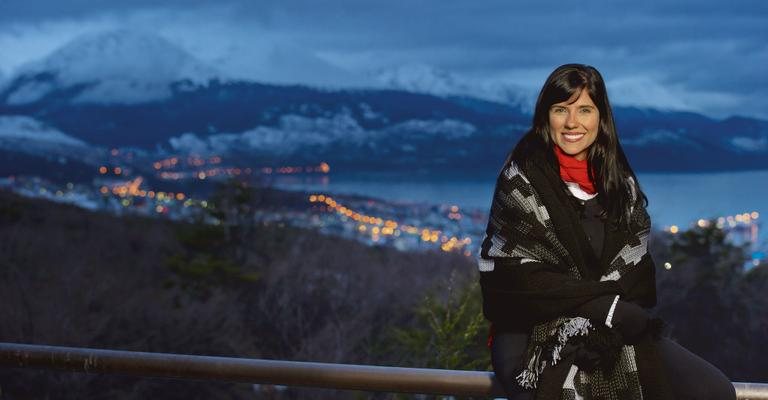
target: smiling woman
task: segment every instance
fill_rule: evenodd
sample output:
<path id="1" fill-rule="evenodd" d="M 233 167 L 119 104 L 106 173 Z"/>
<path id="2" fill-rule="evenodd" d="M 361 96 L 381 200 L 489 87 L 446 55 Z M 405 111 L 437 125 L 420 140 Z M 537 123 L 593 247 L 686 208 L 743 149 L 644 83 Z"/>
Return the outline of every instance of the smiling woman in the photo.
<path id="1" fill-rule="evenodd" d="M 489 219 L 478 262 L 483 298 L 483 312 L 492 324 L 490 342 L 494 371 L 511 399 L 669 399 L 673 398 L 736 399 L 733 385 L 718 369 L 661 334 L 664 323 L 649 312 L 656 304 L 655 264 L 648 250 L 651 220 L 646 211 L 647 199 L 621 148 L 602 76 L 594 67 L 568 63 L 556 69 L 547 80 L 538 97 L 531 129 L 526 133 L 508 157 L 497 180 Z"/>

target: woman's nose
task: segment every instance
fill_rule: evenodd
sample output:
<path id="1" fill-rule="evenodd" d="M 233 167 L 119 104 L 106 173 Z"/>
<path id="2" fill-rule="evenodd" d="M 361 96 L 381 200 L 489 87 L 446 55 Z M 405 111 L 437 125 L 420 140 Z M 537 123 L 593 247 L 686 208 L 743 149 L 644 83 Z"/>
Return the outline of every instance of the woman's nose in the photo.
<path id="1" fill-rule="evenodd" d="M 569 112 L 565 122 L 565 126 L 568 128 L 574 128 L 578 127 L 578 122 L 575 113 Z"/>

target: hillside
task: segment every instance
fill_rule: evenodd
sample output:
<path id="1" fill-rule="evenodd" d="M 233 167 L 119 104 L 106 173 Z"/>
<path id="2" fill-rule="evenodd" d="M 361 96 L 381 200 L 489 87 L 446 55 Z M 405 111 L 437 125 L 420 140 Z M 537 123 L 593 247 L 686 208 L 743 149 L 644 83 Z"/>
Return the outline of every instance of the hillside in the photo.
<path id="1" fill-rule="evenodd" d="M 161 352 L 336 362 L 398 364 L 396 353 L 383 358 L 378 349 L 391 326 L 410 325 L 412 310 L 430 289 L 459 285 L 474 274 L 472 262 L 458 255 L 405 253 L 278 225 L 259 225 L 246 235 L 246 253 L 236 256 L 232 245 L 225 242 L 225 231 L 212 227 L 176 224 L 165 220 L 115 217 L 69 206 L 27 199 L 0 191 L 0 292 L 4 295 L 0 307 L 0 341 Z M 1 370 L 0 387 L 5 395 L 40 398 L 158 398 L 177 399 L 200 398 L 253 398 L 253 389 L 248 385 L 184 382 L 23 370 Z M 245 260 L 241 265 L 234 264 L 235 257 Z"/>
<path id="2" fill-rule="evenodd" d="M 176 223 L 161 219 L 115 216 L 23 197 L 0 191 L 0 294 L 0 341 L 143 351 L 402 366 L 482 369 L 488 367 L 484 322 L 466 338 L 467 321 L 451 319 L 458 309 L 470 310 L 464 318 L 481 320 L 473 260 L 454 253 L 407 253 L 283 225 L 279 222 L 220 226 Z M 768 341 L 768 265 L 758 266 L 744 273 L 744 250 L 725 242 L 723 232 L 712 225 L 675 234 L 654 232 L 650 247 L 657 264 L 658 305 L 653 312 L 666 320 L 669 336 L 720 368 L 734 381 L 768 382 L 768 361 L 761 356 Z M 27 370 L 0 369 L 0 390 L 10 398 L 111 399 L 355 398 L 361 394 L 290 388 L 277 394 L 244 384 L 176 381 Z M 449 346 L 461 352 L 461 363 L 444 364 L 439 353 Z"/>

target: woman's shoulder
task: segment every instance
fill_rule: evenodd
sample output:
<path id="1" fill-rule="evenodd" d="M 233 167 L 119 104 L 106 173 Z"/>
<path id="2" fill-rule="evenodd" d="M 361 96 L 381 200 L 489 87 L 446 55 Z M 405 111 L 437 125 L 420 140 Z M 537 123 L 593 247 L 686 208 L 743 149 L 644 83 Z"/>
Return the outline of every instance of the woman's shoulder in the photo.
<path id="1" fill-rule="evenodd" d="M 511 159 L 504 167 L 501 172 L 501 176 L 507 180 L 520 179 L 527 184 L 531 184 L 524 170 L 518 163 Z"/>
<path id="2" fill-rule="evenodd" d="M 545 165 L 547 162 L 544 152 L 536 151 L 530 154 L 522 160 L 517 160 L 510 156 L 506 161 L 504 166 L 501 172 L 501 176 L 509 180 L 519 177 L 527 184 L 531 184 L 528 176 L 532 166 L 539 165 Z"/>

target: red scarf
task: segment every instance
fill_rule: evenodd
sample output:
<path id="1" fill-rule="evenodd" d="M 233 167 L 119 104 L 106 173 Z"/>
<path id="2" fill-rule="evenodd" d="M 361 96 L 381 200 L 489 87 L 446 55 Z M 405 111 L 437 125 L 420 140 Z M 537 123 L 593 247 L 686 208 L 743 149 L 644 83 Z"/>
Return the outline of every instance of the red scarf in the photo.
<path id="1" fill-rule="evenodd" d="M 582 190 L 590 194 L 597 193 L 593 183 L 589 178 L 587 171 L 587 160 L 578 160 L 574 157 L 564 153 L 560 147 L 555 144 L 554 147 L 555 153 L 559 162 L 560 170 L 560 175 L 563 180 L 567 182 L 573 182 L 578 183 Z"/>

